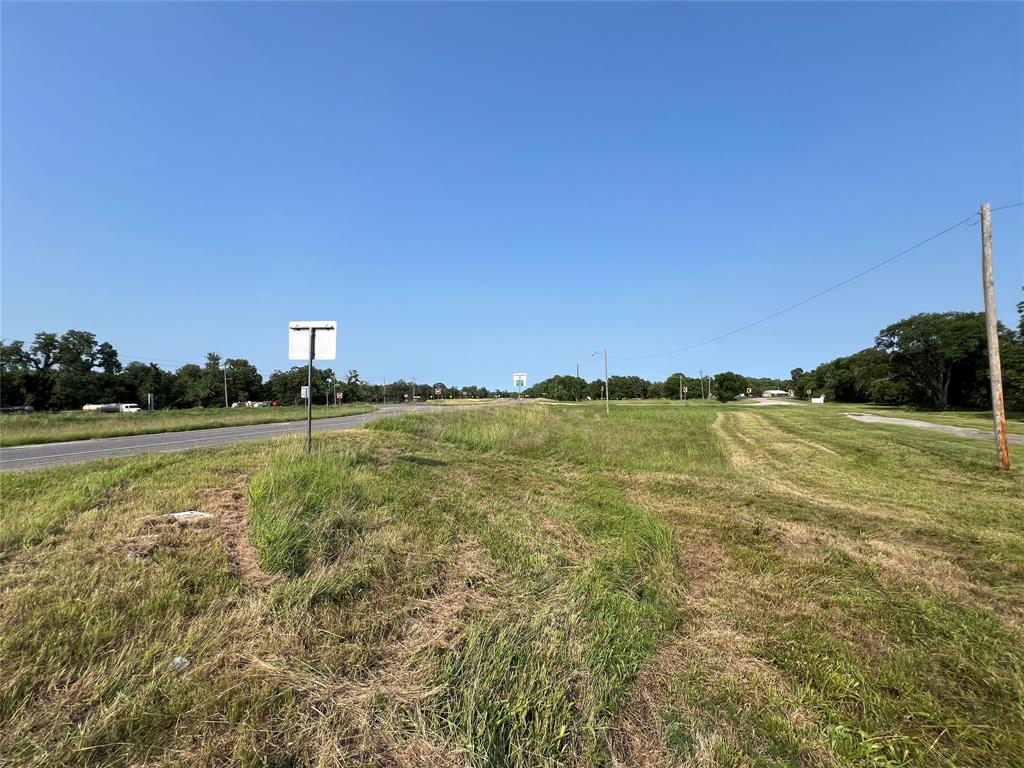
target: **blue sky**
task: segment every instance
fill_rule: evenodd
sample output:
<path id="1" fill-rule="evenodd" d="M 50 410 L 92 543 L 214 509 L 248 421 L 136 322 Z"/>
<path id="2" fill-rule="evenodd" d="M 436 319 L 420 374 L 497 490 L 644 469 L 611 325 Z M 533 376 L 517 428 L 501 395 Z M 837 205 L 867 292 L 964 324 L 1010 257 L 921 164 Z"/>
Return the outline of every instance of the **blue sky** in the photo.
<path id="1" fill-rule="evenodd" d="M 600 374 L 592 350 L 609 348 L 612 372 L 662 378 L 673 371 L 728 370 L 773 377 L 869 346 L 880 327 L 916 312 L 982 309 L 978 226 L 965 226 L 826 297 L 755 328 L 690 352 L 645 360 L 622 360 L 692 345 L 798 301 L 966 217 L 986 200 L 997 206 L 1024 201 L 1024 5 L 1015 4 L 198 4 L 4 4 L 2 11 L 2 336 L 29 339 L 38 330 L 86 329 L 115 344 L 124 359 L 154 360 L 171 369 L 211 351 L 252 360 L 265 373 L 288 366 L 285 328 L 291 319 L 337 319 L 341 326 L 337 369 L 358 368 L 368 380 L 399 377 L 510 387 L 512 371 L 527 371 L 534 381 L 556 373 Z M 999 312 L 1011 324 L 1024 280 L 1024 208 L 994 214 Z"/>

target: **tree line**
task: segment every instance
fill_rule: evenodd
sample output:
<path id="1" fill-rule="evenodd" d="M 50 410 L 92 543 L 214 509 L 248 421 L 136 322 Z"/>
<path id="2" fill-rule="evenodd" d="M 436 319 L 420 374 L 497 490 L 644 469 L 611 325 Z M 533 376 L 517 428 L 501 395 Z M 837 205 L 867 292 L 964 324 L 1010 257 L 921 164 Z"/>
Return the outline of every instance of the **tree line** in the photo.
<path id="1" fill-rule="evenodd" d="M 300 392 L 307 382 L 307 367 L 303 365 L 272 373 L 265 381 L 254 365 L 244 358 L 225 358 L 210 352 L 203 364 L 186 364 L 171 372 L 156 364 L 134 361 L 123 365 L 112 343 L 99 341 L 91 331 L 70 330 L 62 334 L 39 332 L 29 346 L 19 339 L 0 344 L 0 407 L 32 406 L 36 410 L 76 410 L 88 403 L 140 403 L 144 408 L 152 392 L 157 408 L 225 407 L 225 402 L 274 401 L 284 405 L 303 404 Z M 436 397 L 435 390 L 440 389 L 443 397 L 473 397 L 510 396 L 509 391 L 494 391 L 478 386 L 457 387 L 440 382 L 415 384 L 401 379 L 376 385 L 362 381 L 356 369 L 338 377 L 332 368 L 313 368 L 312 395 L 314 403 L 341 402 L 395 402 Z"/>
<path id="2" fill-rule="evenodd" d="M 674 372 L 659 382 L 632 375 L 610 376 L 608 386 L 610 399 L 678 398 L 684 389 L 686 398 L 714 397 L 726 402 L 750 390 L 756 395 L 767 389 L 792 390 L 802 397 L 809 390 L 830 400 L 942 408 L 950 407 L 987 408 L 990 398 L 984 313 L 949 312 L 916 314 L 880 330 L 872 347 L 822 364 L 812 370 L 793 369 L 788 379 L 754 377 L 728 371 L 701 378 Z M 115 348 L 88 331 L 70 330 L 60 335 L 40 331 L 29 345 L 17 340 L 0 344 L 0 407 L 29 405 L 38 410 L 76 409 L 87 403 L 134 402 L 144 405 L 152 392 L 158 408 L 224 407 L 226 386 L 228 402 L 271 400 L 287 405 L 301 403 L 300 388 L 306 384 L 306 365 L 275 372 L 265 381 L 255 366 L 245 359 L 208 354 L 204 364 L 185 364 L 173 372 L 139 360 L 123 365 Z M 415 384 L 402 380 L 378 384 L 363 382 L 355 369 L 340 377 L 331 368 L 313 368 L 313 402 L 396 402 L 437 397 L 436 390 L 445 398 L 511 396 L 512 392 L 476 386 L 457 387 L 440 382 Z M 1024 304 L 1017 304 L 1020 319 L 1016 330 L 999 325 L 1005 399 L 1009 410 L 1024 410 Z M 603 398 L 605 381 L 558 375 L 526 388 L 523 395 L 567 401 Z"/>
<path id="3" fill-rule="evenodd" d="M 610 376 L 608 386 L 610 399 L 708 397 L 729 401 L 750 391 L 756 396 L 769 389 L 791 390 L 799 396 L 824 394 L 828 400 L 856 403 L 865 402 L 933 408 L 990 408 L 990 388 L 984 313 L 948 312 L 917 314 L 881 329 L 872 347 L 822 364 L 810 371 L 794 368 L 787 379 L 760 378 L 727 371 L 702 379 L 675 372 L 662 381 L 651 381 L 638 376 Z M 1009 410 L 1024 410 L 1024 301 L 1016 305 L 1020 318 L 1016 330 L 998 324 L 1005 400 Z M 573 375 L 557 375 L 531 386 L 523 394 L 565 401 L 604 398 L 604 380 L 598 379 L 588 382 Z"/>

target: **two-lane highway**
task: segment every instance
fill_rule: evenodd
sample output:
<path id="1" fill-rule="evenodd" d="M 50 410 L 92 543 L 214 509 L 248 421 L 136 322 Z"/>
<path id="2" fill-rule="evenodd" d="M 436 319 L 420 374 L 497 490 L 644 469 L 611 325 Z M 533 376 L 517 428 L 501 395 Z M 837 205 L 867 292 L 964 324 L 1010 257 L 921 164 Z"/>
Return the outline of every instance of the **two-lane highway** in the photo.
<path id="1" fill-rule="evenodd" d="M 306 420 L 298 421 L 183 431 L 0 448 L 0 471 L 32 469 L 147 453 L 180 451 L 271 438 L 284 435 L 303 434 L 306 429 Z M 313 431 L 353 428 L 383 417 L 424 412 L 437 413 L 458 409 L 462 406 L 395 405 L 382 407 L 372 412 L 347 416 L 317 419 L 313 421 Z"/>

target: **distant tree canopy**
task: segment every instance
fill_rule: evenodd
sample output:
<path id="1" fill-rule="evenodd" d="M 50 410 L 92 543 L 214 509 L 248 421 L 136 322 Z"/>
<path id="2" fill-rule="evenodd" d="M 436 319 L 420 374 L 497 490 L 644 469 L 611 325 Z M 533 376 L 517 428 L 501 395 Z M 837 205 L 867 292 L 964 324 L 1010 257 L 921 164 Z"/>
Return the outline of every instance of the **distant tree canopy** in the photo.
<path id="1" fill-rule="evenodd" d="M 990 403 L 986 337 L 983 313 L 951 312 L 917 314 L 881 329 L 872 347 L 823 363 L 811 371 L 793 367 L 789 379 L 758 378 L 729 371 L 702 378 L 676 372 L 657 382 L 634 375 L 614 375 L 608 381 L 610 399 L 679 398 L 683 387 L 685 398 L 715 397 L 727 402 L 750 387 L 755 395 L 767 389 L 795 389 L 801 398 L 808 389 L 831 400 L 940 408 L 953 407 L 988 408 Z M 159 408 L 224 407 L 226 382 L 228 401 L 276 400 L 284 404 L 298 404 L 308 373 L 305 365 L 273 373 L 266 381 L 249 360 L 208 354 L 202 365 L 189 363 L 171 372 L 155 364 L 135 361 L 123 364 L 113 346 L 87 331 L 70 330 L 61 335 L 40 331 L 28 346 L 20 339 L 0 344 L 0 406 L 30 405 L 39 410 L 80 408 L 85 402 L 145 402 L 152 392 Z M 366 382 L 354 368 L 341 377 L 331 369 L 313 368 L 313 402 L 401 402 L 415 399 L 511 397 L 514 393 L 475 386 L 460 387 L 442 382 L 414 383 L 403 380 Z M 1009 410 L 1024 410 L 1024 300 L 1016 306 L 1020 317 L 1016 330 L 999 325 L 1005 400 Z M 522 394 L 567 402 L 604 397 L 604 379 L 587 380 L 569 375 L 557 375 L 532 385 Z"/>
<path id="2" fill-rule="evenodd" d="M 78 409 L 86 403 L 135 402 L 145 407 L 150 393 L 154 395 L 157 408 L 225 407 L 225 387 L 228 402 L 274 400 L 286 405 L 302 403 L 301 388 L 307 382 L 307 366 L 301 365 L 273 373 L 266 381 L 253 363 L 241 358 L 223 358 L 210 352 L 202 364 L 188 363 L 174 371 L 166 370 L 153 363 L 134 361 L 123 365 L 115 348 L 109 342 L 100 342 L 92 332 L 70 330 L 61 335 L 40 331 L 28 347 L 21 339 L 0 343 L 0 407 L 29 405 L 38 410 Z M 509 391 L 494 391 L 478 386 L 459 387 L 441 382 L 412 384 L 403 380 L 373 383 L 363 382 L 358 371 L 353 369 L 340 377 L 330 368 L 313 368 L 312 402 L 395 402 L 433 399 L 435 387 L 441 388 L 444 397 L 472 397 L 511 396 Z"/>
<path id="3" fill-rule="evenodd" d="M 951 407 L 990 408 L 990 390 L 984 317 L 982 313 L 953 312 L 916 314 L 880 330 L 874 346 L 822 364 L 810 371 L 793 367 L 789 380 L 751 377 L 728 371 L 703 379 L 673 372 L 663 382 L 652 382 L 637 376 L 613 376 L 609 378 L 610 399 L 659 398 L 678 399 L 684 386 L 686 399 L 710 395 L 727 402 L 751 388 L 755 396 L 768 389 L 793 389 L 802 397 L 808 389 L 831 400 L 940 408 Z M 1016 330 L 999 325 L 1005 399 L 1009 410 L 1024 410 L 1024 300 L 1017 305 L 1020 318 Z M 570 376 L 556 376 L 535 384 L 523 393 L 528 396 L 567 400 L 577 400 L 576 389 L 567 387 L 565 382 L 576 382 L 588 398 L 597 399 L 603 396 L 603 379 L 587 383 Z"/>

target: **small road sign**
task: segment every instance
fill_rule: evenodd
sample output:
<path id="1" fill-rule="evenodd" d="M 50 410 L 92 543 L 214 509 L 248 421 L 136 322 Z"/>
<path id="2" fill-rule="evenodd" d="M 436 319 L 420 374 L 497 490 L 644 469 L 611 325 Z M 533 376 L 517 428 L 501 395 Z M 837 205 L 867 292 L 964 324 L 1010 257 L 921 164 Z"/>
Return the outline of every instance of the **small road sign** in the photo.
<path id="1" fill-rule="evenodd" d="M 314 341 L 313 358 L 323 360 L 336 360 L 337 321 L 290 321 L 289 326 L 289 360 L 308 360 L 310 352 L 310 334 L 315 330 Z"/>
<path id="2" fill-rule="evenodd" d="M 527 373 L 514 373 L 513 378 L 514 386 L 521 388 L 526 386 L 527 378 Z"/>
<path id="3" fill-rule="evenodd" d="M 301 385 L 300 396 L 304 400 L 309 398 L 309 387 L 306 385 Z"/>
<path id="4" fill-rule="evenodd" d="M 289 326 L 289 360 L 307 360 L 307 386 L 303 387 L 307 413 L 307 426 L 306 453 L 310 455 L 312 447 L 312 408 L 311 393 L 313 361 L 319 359 L 333 360 L 336 356 L 337 321 L 290 321 Z"/>

